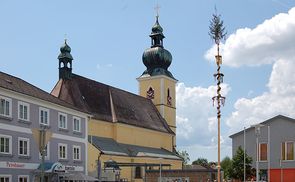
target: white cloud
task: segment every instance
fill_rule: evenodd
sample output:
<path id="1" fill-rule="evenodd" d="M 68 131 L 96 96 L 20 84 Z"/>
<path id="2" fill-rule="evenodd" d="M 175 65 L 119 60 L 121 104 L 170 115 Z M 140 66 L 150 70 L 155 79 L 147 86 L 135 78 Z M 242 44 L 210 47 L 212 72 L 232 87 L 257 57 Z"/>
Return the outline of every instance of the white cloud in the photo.
<path id="1" fill-rule="evenodd" d="M 231 115 L 227 121 L 227 125 L 231 128 L 231 132 L 236 132 L 246 126 L 259 122 L 263 121 L 276 115 L 281 114 L 292 117 L 295 117 L 295 81 L 294 77 L 295 63 L 295 57 L 289 60 L 281 59 L 275 62 L 273 66 L 272 72 L 268 84 L 269 90 L 261 95 L 250 99 L 242 98 L 238 99 L 234 105 L 235 111 Z"/>
<path id="2" fill-rule="evenodd" d="M 252 66 L 259 66 L 267 64 L 273 64 L 271 75 L 267 84 L 268 90 L 262 94 L 252 98 L 250 98 L 255 91 L 250 91 L 245 97 L 237 100 L 234 105 L 234 111 L 226 119 L 226 123 L 230 130 L 228 134 L 242 130 L 244 126 L 248 126 L 255 123 L 263 121 L 278 114 L 295 117 L 295 81 L 294 77 L 295 63 L 295 8 L 293 8 L 287 13 L 281 13 L 266 21 L 252 29 L 248 28 L 238 29 L 235 33 L 231 34 L 221 47 L 223 58 L 223 64 L 231 67 Z M 187 87 L 181 82 L 177 87 L 177 141 L 181 144 L 180 149 L 187 150 L 192 158 L 204 157 L 211 158 L 216 155 L 216 109 L 212 107 L 211 97 L 215 94 L 216 87 L 212 86 L 207 88 L 195 87 Z M 222 152 L 227 152 L 228 156 L 231 152 L 228 136 L 221 136 L 222 140 Z M 214 56 L 216 52 L 216 47 L 214 46 L 208 51 L 205 56 L 209 61 L 214 61 Z M 230 89 L 228 85 L 223 85 L 224 96 Z"/>
<path id="3" fill-rule="evenodd" d="M 186 146 L 198 144 L 199 145 L 209 146 L 216 145 L 216 141 L 212 142 L 212 139 L 217 136 L 216 124 L 217 126 L 216 117 L 216 107 L 212 107 L 212 98 L 216 93 L 216 86 L 209 86 L 208 88 L 196 87 L 188 87 L 183 83 L 179 83 L 176 88 L 177 106 L 177 115 L 176 119 L 177 125 L 177 143 L 182 146 Z M 222 83 L 222 95 L 226 96 L 230 89 L 228 85 Z"/>
<path id="4" fill-rule="evenodd" d="M 257 26 L 253 29 L 247 28 L 239 29 L 234 33 L 229 36 L 225 43 L 221 45 L 221 50 L 223 57 L 223 64 L 230 66 L 237 67 L 245 65 L 250 66 L 257 66 L 265 64 L 271 64 L 280 59 L 284 59 L 292 57 L 295 57 L 295 33 L 295 8 L 293 8 L 287 13 L 283 13 L 279 14 Z M 214 46 L 210 49 L 209 49 L 205 55 L 205 58 L 211 61 L 214 61 L 214 56 L 216 52 L 216 47 Z"/>
<path id="5" fill-rule="evenodd" d="M 228 118 L 226 122 L 232 133 L 241 130 L 244 126 L 248 126 L 255 123 L 263 121 L 279 114 L 295 117 L 295 81 L 294 77 L 295 63 L 295 8 L 293 8 L 287 13 L 283 13 L 279 14 L 257 26 L 253 29 L 247 28 L 239 29 L 234 33 L 229 36 L 224 45 L 221 45 L 222 49 L 222 54 L 224 58 L 223 63 L 226 65 L 235 67 L 246 66 L 260 66 L 266 64 L 273 64 L 271 75 L 267 84 L 268 90 L 262 94 L 252 98 L 248 98 L 252 95 L 253 91 L 250 91 L 248 95 L 237 100 L 234 105 L 234 110 Z M 205 56 L 207 59 L 214 60 L 213 58 L 216 48 L 214 46 L 209 50 L 208 50 Z"/>

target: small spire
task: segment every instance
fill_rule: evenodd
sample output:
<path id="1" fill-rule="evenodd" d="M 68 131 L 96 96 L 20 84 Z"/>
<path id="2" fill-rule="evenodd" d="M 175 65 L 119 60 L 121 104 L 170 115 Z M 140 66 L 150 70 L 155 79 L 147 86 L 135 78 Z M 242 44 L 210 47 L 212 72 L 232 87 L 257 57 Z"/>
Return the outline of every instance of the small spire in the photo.
<path id="1" fill-rule="evenodd" d="M 157 2 L 157 6 L 155 8 L 157 15 L 156 13 L 157 16 L 155 17 L 159 17 L 159 12 L 161 7 L 160 7 L 158 3 Z"/>
<path id="2" fill-rule="evenodd" d="M 64 34 L 64 43 L 67 44 L 67 34 Z"/>
<path id="3" fill-rule="evenodd" d="M 159 7 L 158 3 L 154 9 L 156 10 L 156 17 L 158 21 L 159 13 L 160 5 Z"/>

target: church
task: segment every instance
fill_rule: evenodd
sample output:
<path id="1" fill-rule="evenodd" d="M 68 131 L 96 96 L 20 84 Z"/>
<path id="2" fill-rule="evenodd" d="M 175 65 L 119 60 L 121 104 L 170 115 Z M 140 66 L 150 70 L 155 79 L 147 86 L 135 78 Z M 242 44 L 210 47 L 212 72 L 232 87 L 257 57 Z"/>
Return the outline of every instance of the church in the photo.
<path id="1" fill-rule="evenodd" d="M 151 41 L 151 47 L 145 50 L 142 57 L 143 63 L 147 68 L 137 79 L 139 83 L 139 93 L 138 95 L 95 81 L 72 72 L 72 66 L 73 60 L 70 47 L 65 40 L 64 44 L 60 49 L 60 53 L 58 57 L 59 65 L 59 79 L 52 91 L 51 94 L 83 111 L 90 113 L 86 130 L 88 134 L 87 157 L 87 167 L 88 175 L 95 177 L 99 177 L 104 166 L 109 161 L 114 161 L 120 168 L 120 177 L 130 181 L 142 181 L 145 175 L 145 170 L 150 169 L 182 169 L 182 159 L 176 154 L 176 97 L 175 88 L 177 81 L 168 69 L 172 61 L 172 56 L 170 52 L 164 48 L 163 43 L 164 35 L 157 16 L 150 35 Z"/>

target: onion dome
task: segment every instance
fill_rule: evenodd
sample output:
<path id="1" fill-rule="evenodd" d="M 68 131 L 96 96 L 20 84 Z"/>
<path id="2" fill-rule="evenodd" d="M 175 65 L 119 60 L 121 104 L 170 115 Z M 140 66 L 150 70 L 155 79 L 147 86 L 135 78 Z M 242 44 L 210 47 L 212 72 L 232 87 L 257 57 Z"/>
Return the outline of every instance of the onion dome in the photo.
<path id="1" fill-rule="evenodd" d="M 163 29 L 160 25 L 158 21 L 158 16 L 156 16 L 156 22 L 152 28 L 152 33 L 162 33 L 163 31 Z"/>
<path id="2" fill-rule="evenodd" d="M 73 58 L 71 54 L 70 55 L 71 50 L 70 46 L 67 44 L 66 39 L 64 43 L 60 48 L 60 52 L 61 52 L 58 57 L 58 59 L 68 58 L 69 59 L 73 60 Z"/>
<path id="3" fill-rule="evenodd" d="M 145 50 L 142 57 L 142 60 L 147 69 L 146 69 L 142 75 L 143 76 L 165 75 L 171 78 L 175 79 L 172 74 L 168 71 L 168 67 L 169 67 L 172 61 L 172 56 L 170 52 L 163 47 L 163 40 L 165 37 L 163 34 L 163 29 L 160 25 L 158 20 L 158 16 L 156 16 L 156 21 L 153 27 L 152 26 L 152 31 L 150 35 L 151 39 L 151 47 Z"/>
<path id="4" fill-rule="evenodd" d="M 59 78 L 62 79 L 70 79 L 72 74 L 72 62 L 73 58 L 70 52 L 71 52 L 71 48 L 70 47 L 65 40 L 64 44 L 62 45 L 60 49 L 60 53 L 58 57 L 59 63 Z"/>

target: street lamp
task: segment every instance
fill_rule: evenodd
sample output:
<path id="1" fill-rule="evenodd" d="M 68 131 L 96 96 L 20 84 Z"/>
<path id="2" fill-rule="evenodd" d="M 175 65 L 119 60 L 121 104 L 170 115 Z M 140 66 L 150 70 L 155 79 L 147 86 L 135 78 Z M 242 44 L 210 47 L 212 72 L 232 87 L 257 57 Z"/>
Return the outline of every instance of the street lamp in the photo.
<path id="1" fill-rule="evenodd" d="M 264 126 L 265 125 L 259 124 L 254 124 L 256 125 L 251 125 L 251 127 L 255 127 L 256 143 L 256 182 L 259 181 L 259 148 L 258 137 L 260 136 L 261 132 L 260 128 Z"/>

